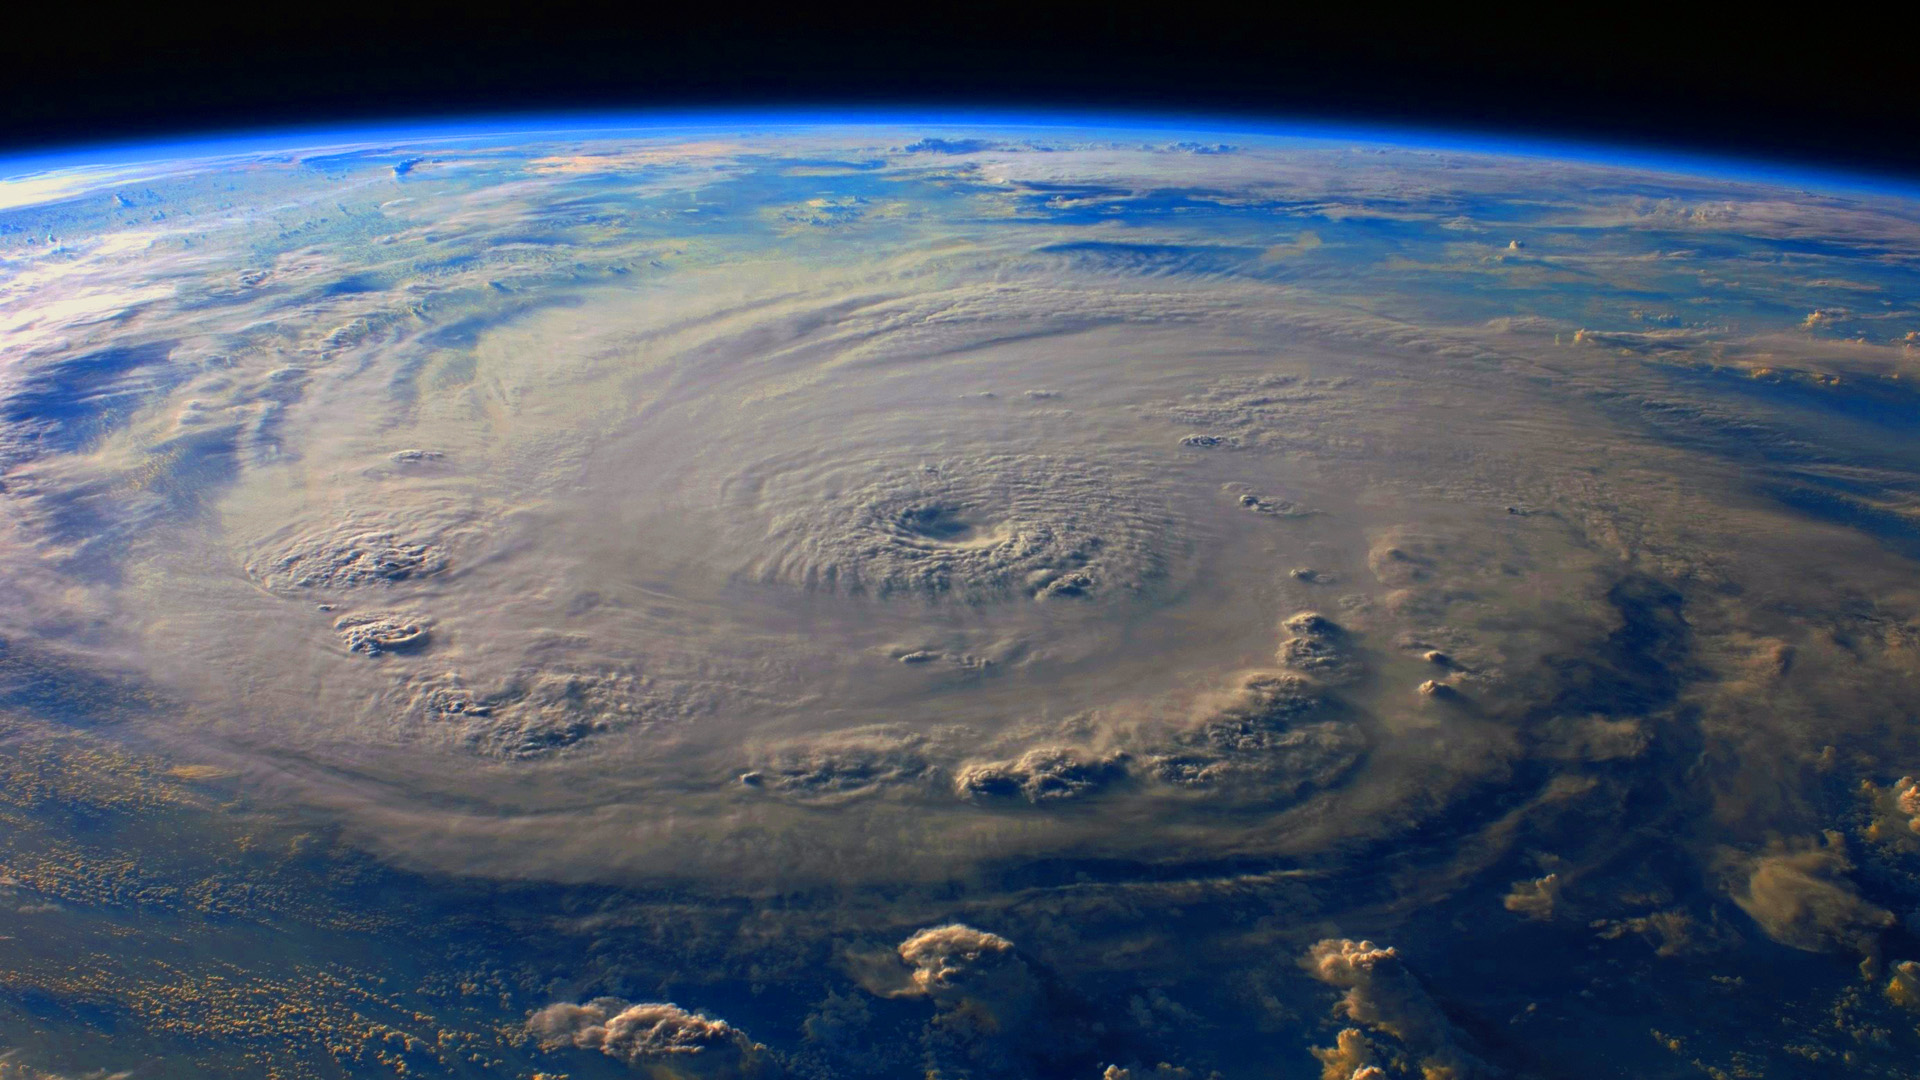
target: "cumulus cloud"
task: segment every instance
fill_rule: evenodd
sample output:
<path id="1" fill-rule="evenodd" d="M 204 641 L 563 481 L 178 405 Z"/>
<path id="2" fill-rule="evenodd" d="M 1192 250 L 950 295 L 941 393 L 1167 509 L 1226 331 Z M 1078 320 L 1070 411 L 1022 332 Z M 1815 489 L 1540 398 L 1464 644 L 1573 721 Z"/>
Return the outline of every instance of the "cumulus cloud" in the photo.
<path id="1" fill-rule="evenodd" d="M 1322 1080 L 1384 1080 L 1385 1074 L 1377 1064 L 1384 1059 L 1378 1048 L 1358 1028 L 1345 1028 L 1338 1033 L 1334 1047 L 1311 1048 L 1311 1052 L 1322 1064 Z"/>
<path id="2" fill-rule="evenodd" d="M 398 536 L 392 531 L 358 528 L 351 523 L 294 536 L 285 548 L 256 560 L 250 568 L 270 587 L 344 589 L 383 585 L 429 576 L 444 571 L 449 561 L 444 547 L 434 539 Z"/>
<path id="3" fill-rule="evenodd" d="M 1166 1062 L 1160 1062 L 1150 1067 L 1142 1065 L 1126 1067 L 1111 1064 L 1102 1071 L 1101 1080 L 1193 1080 L 1194 1074 L 1190 1069 L 1173 1065 Z"/>
<path id="4" fill-rule="evenodd" d="M 1281 624 L 1288 636 L 1277 651 L 1276 658 L 1281 664 L 1295 671 L 1323 682 L 1337 684 L 1351 681 L 1360 675 L 1360 667 L 1352 652 L 1347 630 L 1331 619 L 1316 612 L 1304 611 L 1291 616 Z"/>
<path id="5" fill-rule="evenodd" d="M 1823 837 L 1778 841 L 1756 855 L 1726 855 L 1731 897 L 1773 941 L 1806 951 L 1854 951 L 1875 953 L 1880 932 L 1895 922 L 1893 914 L 1862 897 L 1847 876 L 1853 868 L 1840 834 L 1829 831 Z"/>
<path id="6" fill-rule="evenodd" d="M 1639 354 L 1652 354 L 1686 351 L 1696 347 L 1706 339 L 1702 332 L 1693 330 L 1661 330 L 1641 332 L 1627 331 L 1601 331 L 1581 328 L 1575 332 L 1572 339 L 1575 344 L 1602 346 Z"/>
<path id="7" fill-rule="evenodd" d="M 1028 752 L 1011 761 L 984 763 L 963 768 L 956 778 L 956 788 L 963 797 L 977 801 L 998 801 L 1018 799 L 1037 804 L 1091 795 L 1125 778 L 1126 755 L 1096 755 L 1065 747 L 1042 747 Z"/>
<path id="8" fill-rule="evenodd" d="M 856 977 L 868 991 L 887 997 L 928 1000 L 936 1009 L 921 1035 L 926 1075 L 1049 1075 L 1089 1049 L 1087 1024 L 1071 1015 L 1049 982 L 1002 936 L 957 922 L 922 929 L 902 941 L 889 957 L 848 955 Z"/>
<path id="9" fill-rule="evenodd" d="M 1884 988 L 1885 996 L 1893 1003 L 1909 1010 L 1920 1011 L 1920 963 L 1907 959 L 1892 965 L 1889 978 Z"/>
<path id="10" fill-rule="evenodd" d="M 910 970 L 907 993 L 929 997 L 939 1006 L 976 1015 L 994 1030 L 1022 1023 L 1039 1003 L 1039 983 L 1025 962 L 1017 955 L 1011 942 L 1001 936 L 956 923 L 921 930 L 903 941 L 896 952 Z"/>
<path id="11" fill-rule="evenodd" d="M 335 623 L 335 628 L 349 652 L 375 656 L 391 653 L 416 652 L 425 648 L 431 637 L 430 621 L 418 614 L 407 612 L 369 612 L 340 617 Z"/>
<path id="12" fill-rule="evenodd" d="M 1334 1011 L 1357 1024 L 1400 1040 L 1418 1059 L 1426 1080 L 1458 1080 L 1490 1074 L 1487 1065 L 1462 1046 L 1464 1038 L 1392 948 L 1349 939 L 1325 939 L 1313 945 L 1302 959 L 1302 966 L 1317 980 L 1346 991 Z M 1371 1063 L 1355 1060 L 1356 1072 Z"/>
<path id="13" fill-rule="evenodd" d="M 755 758 L 754 767 L 740 775 L 740 782 L 749 788 L 807 802 L 839 802 L 871 796 L 887 791 L 924 786 L 940 771 L 930 758 L 939 743 L 927 733 L 895 725 L 876 725 L 820 735 L 773 746 Z"/>
<path id="14" fill-rule="evenodd" d="M 630 1003 L 619 998 L 601 997 L 582 1004 L 556 1003 L 534 1013 L 526 1023 L 529 1031 L 544 1049 L 570 1047 L 597 1051 L 623 1062 L 655 1080 L 731 1080 L 778 1075 L 766 1048 L 726 1022 L 688 1011 L 671 1003 Z"/>
<path id="15" fill-rule="evenodd" d="M 1596 920 L 1590 924 L 1600 938 L 1611 940 L 1634 934 L 1652 946 L 1656 956 L 1667 957 L 1715 952 L 1740 944 L 1742 939 L 1737 933 L 1721 924 L 1717 918 L 1703 922 L 1684 909 L 1673 908 L 1625 918 Z"/>
<path id="16" fill-rule="evenodd" d="M 1289 801 L 1336 782 L 1359 762 L 1367 747 L 1360 726 L 1341 716 L 1335 706 L 1301 675 L 1256 671 L 1243 677 L 1233 691 L 1219 696 L 1205 706 L 1200 724 L 1173 737 L 1170 745 L 1145 755 L 1150 776 L 1164 783 L 1197 791 L 1276 802 Z"/>
<path id="17" fill-rule="evenodd" d="M 1868 780 L 1862 780 L 1860 791 L 1870 806 L 1870 821 L 1862 833 L 1870 842 L 1904 851 L 1920 850 L 1920 782 L 1910 776 L 1904 776 L 1883 788 Z"/>
<path id="18" fill-rule="evenodd" d="M 417 734 L 442 737 L 485 756 L 522 761 L 555 754 L 593 736 L 666 714 L 671 707 L 642 680 L 626 673 L 568 671 L 556 665 L 548 668 L 530 667 L 515 673 L 485 693 L 469 687 L 459 673 L 419 674 L 401 683 L 402 714 Z M 384 619 L 349 627 L 356 632 L 371 630 L 392 635 L 398 642 L 390 647 L 360 646 L 370 653 L 413 650 L 424 644 L 426 627 L 418 621 Z M 347 637 L 350 649 L 357 643 L 353 637 Z M 410 636 L 416 626 L 420 636 Z"/>
<path id="19" fill-rule="evenodd" d="M 1509 911 L 1533 920 L 1547 920 L 1552 918 L 1562 885 L 1558 873 L 1549 873 L 1538 879 L 1514 882 L 1510 891 L 1503 899 L 1503 906 Z"/>

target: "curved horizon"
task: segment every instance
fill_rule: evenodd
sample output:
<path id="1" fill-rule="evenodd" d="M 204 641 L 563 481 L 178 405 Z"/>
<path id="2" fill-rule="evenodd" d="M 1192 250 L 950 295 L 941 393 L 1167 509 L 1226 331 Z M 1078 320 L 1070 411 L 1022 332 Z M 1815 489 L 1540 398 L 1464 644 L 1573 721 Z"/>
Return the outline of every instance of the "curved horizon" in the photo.
<path id="1" fill-rule="evenodd" d="M 516 137 L 650 133 L 707 133 L 743 125 L 800 129 L 846 127 L 912 127 L 957 130 L 1100 130 L 1233 136 L 1318 143 L 1363 143 L 1405 150 L 1487 155 L 1637 169 L 1735 182 L 1792 185 L 1911 198 L 1920 197 L 1920 180 L 1889 170 L 1821 165 L 1759 155 L 1677 149 L 1654 140 L 1632 142 L 1574 135 L 1557 137 L 1464 125 L 1380 124 L 1359 120 L 1261 118 L 1227 112 L 1027 107 L 952 108 L 908 105 L 883 108 L 823 105 L 695 108 L 670 107 L 572 111 L 504 111 L 367 122 L 325 121 L 280 127 L 210 128 L 159 137 L 70 141 L 25 151 L 0 149 L 0 186 L 59 173 L 98 168 L 174 165 L 242 157 L 370 149 Z M 0 198 L 0 208 L 24 205 Z"/>

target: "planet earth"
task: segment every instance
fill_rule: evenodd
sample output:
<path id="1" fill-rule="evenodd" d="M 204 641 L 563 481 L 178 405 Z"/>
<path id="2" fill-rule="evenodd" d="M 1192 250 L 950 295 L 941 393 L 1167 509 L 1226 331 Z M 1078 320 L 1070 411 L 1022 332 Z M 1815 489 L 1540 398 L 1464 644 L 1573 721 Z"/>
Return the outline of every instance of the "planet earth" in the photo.
<path id="1" fill-rule="evenodd" d="M 177 142 L 0 161 L 0 982 L 0 1077 L 1075 1078 L 1082 1080 L 1920 1076 L 1920 189 L 1888 180 L 1542 143 L 1114 117 L 605 117 Z"/>

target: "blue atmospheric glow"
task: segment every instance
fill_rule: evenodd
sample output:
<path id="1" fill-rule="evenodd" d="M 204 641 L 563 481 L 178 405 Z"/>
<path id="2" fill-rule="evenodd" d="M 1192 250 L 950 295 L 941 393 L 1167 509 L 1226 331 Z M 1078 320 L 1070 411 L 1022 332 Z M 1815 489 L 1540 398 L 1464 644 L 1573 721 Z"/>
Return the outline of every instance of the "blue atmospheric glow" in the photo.
<path id="1" fill-rule="evenodd" d="M 318 125 L 207 133 L 93 145 L 82 144 L 0 157 L 0 180 L 94 168 L 184 165 L 202 161 L 498 141 L 507 138 L 733 135 L 851 126 L 1004 134 L 1011 132 L 1118 132 L 1287 141 L 1310 145 L 1348 144 L 1589 164 L 1742 182 L 1920 198 L 1920 184 L 1908 179 L 1756 159 L 1681 152 L 1667 149 L 1427 127 L 1265 119 L 1245 116 L 1114 111 L 1085 112 L 1032 109 L 965 110 L 896 108 L 764 108 L 748 110 L 632 110 L 567 113 L 532 113 L 408 121 L 358 126 Z"/>

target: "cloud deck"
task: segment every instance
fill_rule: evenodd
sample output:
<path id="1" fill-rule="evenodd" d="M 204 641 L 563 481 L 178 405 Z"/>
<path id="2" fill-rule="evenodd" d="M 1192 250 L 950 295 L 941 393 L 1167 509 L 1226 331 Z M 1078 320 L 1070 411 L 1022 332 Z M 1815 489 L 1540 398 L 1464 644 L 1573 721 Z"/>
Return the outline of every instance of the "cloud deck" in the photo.
<path id="1" fill-rule="evenodd" d="M 0 1048 L 48 1075 L 125 1067 L 109 1041 L 49 1038 L 34 1001 L 162 1060 L 318 1076 L 322 1058 L 454 1074 L 478 1062 L 585 1076 L 1221 1076 L 1457 1077 L 1582 1074 L 1600 1046 L 1640 1070 L 1856 1068 L 1891 1077 L 1920 1047 L 1912 1025 L 1916 656 L 1920 208 L 1897 195 L 1791 193 L 1741 178 L 1667 176 L 1599 164 L 1264 139 L 1179 145 L 1138 132 L 900 132 L 863 127 L 706 139 L 571 135 L 264 157 L 37 187 L 0 213 L 0 737 L 8 740 L 0 898 L 113 979 L 75 977 L 24 931 L 0 935 Z M 212 989 L 224 978 L 309 1019 L 244 1027 Z M 242 896 L 291 943 L 262 952 Z"/>

